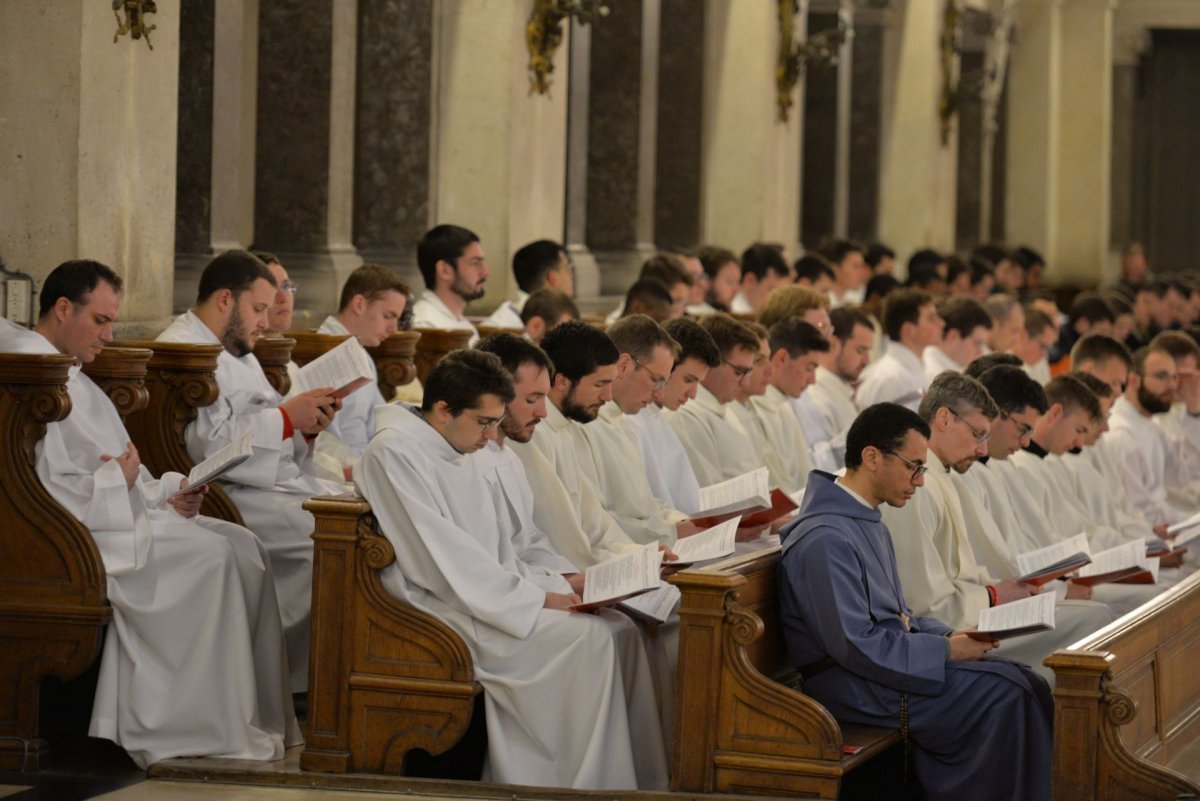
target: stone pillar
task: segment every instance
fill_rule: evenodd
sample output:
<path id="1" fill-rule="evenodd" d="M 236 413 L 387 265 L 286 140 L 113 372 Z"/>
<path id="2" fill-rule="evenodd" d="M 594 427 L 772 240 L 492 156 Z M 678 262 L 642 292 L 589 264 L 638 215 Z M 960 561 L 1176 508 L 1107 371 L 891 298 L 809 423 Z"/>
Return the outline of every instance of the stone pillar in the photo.
<path id="1" fill-rule="evenodd" d="M 1110 216 L 1113 37 L 1113 0 L 1038 0 L 1018 7 L 1019 41 L 1013 49 L 1009 103 L 1008 192 L 1008 237 L 1044 250 L 1051 282 L 1089 286 L 1107 281 L 1112 275 L 1108 257 Z"/>
<path id="2" fill-rule="evenodd" d="M 422 284 L 416 266 L 415 244 L 430 225 L 430 186 L 433 25 L 433 0 L 359 0 L 358 55 L 355 123 L 354 198 L 354 245 L 365 260 L 398 269 L 415 288 Z"/>
<path id="3" fill-rule="evenodd" d="M 851 188 L 851 137 L 853 86 L 854 23 L 855 15 L 852 0 L 840 0 L 837 12 L 838 23 L 847 31 L 847 37 L 840 49 L 837 71 L 836 133 L 833 230 L 835 237 L 844 238 L 848 235 Z"/>
<path id="4" fill-rule="evenodd" d="M 75 258 L 92 258 L 110 265 L 126 280 L 122 306 L 123 333 L 156 333 L 170 317 L 175 230 L 174 221 L 180 0 L 162 0 L 148 22 L 157 26 L 150 36 L 154 49 L 125 35 L 112 42 L 117 25 L 109 3 L 0 4 L 0 73 L 11 77 L 0 82 L 0 107 L 20 112 L 0 115 L 0 136 L 7 156 L 0 161 L 0 204 L 5 225 L 0 227 L 0 251 L 11 268 L 31 273 L 40 282 L 58 263 Z"/>
<path id="5" fill-rule="evenodd" d="M 434 223 L 456 223 L 474 230 L 481 238 L 492 275 L 487 284 L 487 296 L 478 304 L 481 312 L 506 299 L 513 285 L 510 276 L 511 252 L 536 238 L 563 239 L 568 79 L 565 41 L 555 55 L 553 82 L 548 96 L 530 93 L 525 31 L 529 5 L 488 0 L 448 0 L 434 4 L 434 155 L 432 160 Z"/>
<path id="6" fill-rule="evenodd" d="M 860 7 L 855 10 L 852 73 L 852 85 L 850 93 L 849 187 L 847 233 L 852 238 L 865 242 L 875 240 L 877 233 L 880 157 L 881 98 L 883 75 L 884 12 L 874 8 Z"/>
<path id="7" fill-rule="evenodd" d="M 895 249 L 901 262 L 917 249 L 928 247 L 946 251 L 954 249 L 956 189 L 957 125 L 952 126 L 948 143 L 942 144 L 939 104 L 942 88 L 939 41 L 942 30 L 942 3 L 931 0 L 912 0 L 895 9 L 894 26 L 888 33 L 885 99 L 884 105 L 879 218 L 879 237 Z"/>
<path id="8" fill-rule="evenodd" d="M 601 295 L 601 283 L 598 265 L 587 244 L 589 115 L 590 101 L 591 26 L 579 24 L 573 21 L 567 44 L 569 56 L 566 187 L 565 210 L 565 243 L 575 268 L 575 291 L 577 299 L 595 299 Z"/>
<path id="9" fill-rule="evenodd" d="M 813 249 L 834 233 L 838 158 L 839 69 L 825 66 L 806 69 L 802 76 L 803 86 L 801 92 L 803 115 L 800 121 L 803 133 L 802 152 L 801 222 L 800 239 L 806 247 Z M 806 39 L 835 29 L 838 22 L 836 2 L 809 3 L 804 25 Z"/>
<path id="10" fill-rule="evenodd" d="M 700 187 L 705 19 L 705 4 L 694 0 L 661 0 L 660 18 L 666 23 L 660 26 L 659 47 L 655 199 L 653 204 L 655 241 L 662 247 L 694 246 L 700 243 Z"/>
<path id="11" fill-rule="evenodd" d="M 701 175 L 701 239 L 739 251 L 755 240 L 782 242 L 793 255 L 799 248 L 800 144 L 801 123 L 796 112 L 799 90 L 794 91 L 792 110 L 786 122 L 778 122 L 774 71 L 779 39 L 776 3 L 744 3 L 739 0 L 707 0 L 705 33 L 704 130 Z"/>
<path id="12" fill-rule="evenodd" d="M 322 0 L 307 4 L 262 3 L 259 25 L 254 247 L 275 252 L 301 286 L 296 308 L 311 315 L 308 323 L 328 312 L 347 274 L 362 263 L 350 243 L 353 146 L 354 85 L 357 15 L 357 2 Z"/>

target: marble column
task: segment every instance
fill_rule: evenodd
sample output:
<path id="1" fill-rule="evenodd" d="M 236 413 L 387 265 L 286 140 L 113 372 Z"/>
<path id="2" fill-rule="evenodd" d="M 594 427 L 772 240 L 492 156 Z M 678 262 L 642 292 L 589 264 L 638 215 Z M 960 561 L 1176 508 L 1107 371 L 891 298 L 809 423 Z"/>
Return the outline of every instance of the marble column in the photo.
<path id="1" fill-rule="evenodd" d="M 544 237 L 562 241 L 565 211 L 568 74 L 565 41 L 555 54 L 553 80 L 548 96 L 531 93 L 527 70 L 528 58 L 524 34 L 529 5 L 488 0 L 448 0 L 434 4 L 434 86 L 432 182 L 433 222 L 459 224 L 474 230 L 481 238 L 491 272 L 486 295 L 471 311 L 485 311 L 505 299 L 513 286 L 510 270 L 512 252 L 527 242 Z"/>
<path id="2" fill-rule="evenodd" d="M 948 142 L 943 145 L 938 106 L 943 82 L 938 41 L 942 31 L 942 1 L 911 1 L 895 9 L 894 22 L 887 33 L 884 100 L 879 217 L 879 237 L 895 249 L 902 262 L 915 250 L 925 247 L 951 251 L 955 243 L 957 125 L 952 125 Z"/>
<path id="3" fill-rule="evenodd" d="M 701 156 L 705 11 L 705 4 L 693 0 L 661 0 L 658 73 L 657 129 L 655 159 L 654 239 L 662 247 L 691 247 L 700 243 L 700 168 Z"/>
<path id="4" fill-rule="evenodd" d="M 739 0 L 707 0 L 705 32 L 704 130 L 701 175 L 701 238 L 737 251 L 758 240 L 782 243 L 794 254 L 799 248 L 799 220 L 801 127 L 796 110 L 800 90 L 794 90 L 792 111 L 786 122 L 778 122 L 774 73 L 779 37 L 776 3 L 744 3 Z"/>
<path id="5" fill-rule="evenodd" d="M 804 245 L 811 249 L 819 247 L 822 241 L 834 234 L 838 159 L 839 68 L 824 66 L 804 70 L 802 97 L 803 117 L 801 221 L 800 238 Z M 806 21 L 806 38 L 836 29 L 838 21 L 836 2 L 810 3 Z"/>
<path id="6" fill-rule="evenodd" d="M 838 24 L 847 32 L 847 39 L 840 48 L 837 70 L 836 140 L 835 161 L 833 234 L 839 238 L 845 238 L 848 234 L 851 187 L 851 137 L 853 90 L 853 63 L 855 28 L 855 14 L 852 0 L 839 0 L 837 15 Z"/>
<path id="7" fill-rule="evenodd" d="M 847 233 L 853 239 L 869 242 L 876 238 L 878 207 L 881 135 L 881 95 L 883 80 L 883 50 L 885 14 L 876 8 L 860 7 L 855 10 L 851 94 L 850 99 L 849 186 Z"/>
<path id="8" fill-rule="evenodd" d="M 0 251 L 11 268 L 31 273 L 39 283 L 58 263 L 75 258 L 92 258 L 112 266 L 126 280 L 122 305 L 123 333 L 156 333 L 170 318 L 175 230 L 176 119 L 178 94 L 180 0 L 159 0 L 157 14 L 150 16 L 152 51 L 144 39 L 112 38 L 117 26 L 110 3 L 0 4 L 0 73 L 21 78 L 0 81 L 0 107 L 21 113 L 0 115 L 0 138 L 8 155 L 0 161 L 0 204 L 5 225 L 0 226 Z"/>
<path id="9" fill-rule="evenodd" d="M 395 268 L 415 287 L 422 285 L 416 266 L 415 244 L 430 225 L 430 194 L 433 22 L 433 0 L 360 0 L 355 129 L 354 194 L 354 245 L 365 260 Z"/>
<path id="10" fill-rule="evenodd" d="M 577 300 L 591 300 L 601 297 L 601 283 L 598 265 L 587 244 L 588 194 L 588 167 L 591 49 L 592 27 L 572 21 L 567 45 L 569 58 L 566 183 L 564 241 L 575 268 L 575 292 Z"/>
<path id="11" fill-rule="evenodd" d="M 357 2 L 320 0 L 304 5 L 261 3 L 259 25 L 254 247 L 276 253 L 301 286 L 296 298 L 302 326 L 328 312 L 346 276 L 363 262 L 351 246 L 353 137 Z"/>

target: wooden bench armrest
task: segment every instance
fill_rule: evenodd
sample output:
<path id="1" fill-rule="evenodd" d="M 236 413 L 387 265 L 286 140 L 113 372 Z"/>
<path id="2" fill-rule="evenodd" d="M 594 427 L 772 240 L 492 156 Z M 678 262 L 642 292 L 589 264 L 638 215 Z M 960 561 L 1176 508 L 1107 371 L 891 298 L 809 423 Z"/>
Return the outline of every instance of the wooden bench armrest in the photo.
<path id="1" fill-rule="evenodd" d="M 378 346 L 366 349 L 376 363 L 379 389 L 385 400 L 390 402 L 395 396 L 398 388 L 410 384 L 417 376 L 415 356 L 422 334 L 418 331 L 400 331 L 390 336 Z"/>
<path id="2" fill-rule="evenodd" d="M 471 331 L 464 329 L 414 328 L 421 336 L 416 343 L 415 360 L 418 378 L 424 383 L 431 369 L 440 359 L 453 350 L 467 347 L 472 335 Z"/>
<path id="3" fill-rule="evenodd" d="M 106 346 L 93 361 L 83 366 L 83 370 L 107 395 L 123 418 L 135 412 L 144 410 L 149 402 L 149 394 L 145 382 L 148 364 L 154 352 L 147 348 L 135 348 Z"/>
<path id="4" fill-rule="evenodd" d="M 257 341 L 254 348 L 254 354 L 272 387 L 282 396 L 286 396 L 290 390 L 291 380 L 288 370 L 288 366 L 295 340 L 284 336 L 264 336 Z"/>

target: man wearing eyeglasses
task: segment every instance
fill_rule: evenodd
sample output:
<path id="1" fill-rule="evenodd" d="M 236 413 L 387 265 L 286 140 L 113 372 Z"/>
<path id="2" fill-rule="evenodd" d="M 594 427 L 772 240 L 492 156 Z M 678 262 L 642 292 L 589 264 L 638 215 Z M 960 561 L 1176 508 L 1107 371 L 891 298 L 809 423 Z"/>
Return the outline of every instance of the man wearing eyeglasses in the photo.
<path id="1" fill-rule="evenodd" d="M 469 644 L 476 679 L 483 685 L 488 733 L 488 772 L 493 781 L 593 789 L 666 789 L 667 771 L 653 677 L 635 625 L 617 613 L 581 614 L 571 610 L 581 599 L 560 575 L 549 574 L 523 559 L 502 521 L 510 511 L 489 487 L 480 461 L 470 456 L 495 439 L 515 394 L 511 377 L 495 354 L 461 349 L 446 356 L 429 372 L 420 408 L 393 404 L 376 410 L 379 430 L 354 468 L 354 480 L 396 553 L 396 560 L 379 574 L 386 591 L 450 624 Z"/>
<path id="2" fill-rule="evenodd" d="M 845 476 L 813 471 L 797 521 L 783 529 L 779 571 L 780 617 L 790 662 L 800 670 L 805 694 L 816 699 L 839 719 L 864 725 L 898 728 L 912 749 L 913 765 L 925 797 L 937 801 L 952 799 L 1049 799 L 1053 703 L 1046 682 L 1023 665 L 990 656 L 998 642 L 971 638 L 963 625 L 925 615 L 915 600 L 893 553 L 893 543 L 916 537 L 917 532 L 883 523 L 888 513 L 910 508 L 923 495 L 931 431 L 925 420 L 902 406 L 885 402 L 863 410 L 848 430 Z"/>
<path id="3" fill-rule="evenodd" d="M 287 331 L 292 330 L 294 314 L 295 295 L 297 290 L 297 284 L 292 280 L 276 255 L 265 251 L 256 251 L 252 254 L 265 264 L 276 281 L 276 290 L 274 299 L 268 311 L 268 321 L 265 335 L 271 337 L 283 336 Z M 291 382 L 295 385 L 299 367 L 290 357 L 286 368 Z"/>
<path id="4" fill-rule="evenodd" d="M 1013 578 L 997 579 L 979 560 L 971 543 L 968 521 L 950 472 L 966 473 L 977 459 L 988 456 L 987 443 L 1000 410 L 982 384 L 964 375 L 946 372 L 932 382 L 918 412 L 931 429 L 926 460 L 925 490 L 902 509 L 884 509 L 884 520 L 893 534 L 896 557 L 907 598 L 917 614 L 932 615 L 959 630 L 975 625 L 982 610 L 1037 594 L 1040 588 Z M 1085 601 L 1070 601 L 1080 610 L 1056 616 L 1055 629 L 1005 640 L 1000 653 L 1029 664 L 1052 681 L 1053 673 L 1041 664 L 1043 658 L 1057 648 L 1063 648 L 1112 621 L 1113 615 L 1105 606 Z"/>

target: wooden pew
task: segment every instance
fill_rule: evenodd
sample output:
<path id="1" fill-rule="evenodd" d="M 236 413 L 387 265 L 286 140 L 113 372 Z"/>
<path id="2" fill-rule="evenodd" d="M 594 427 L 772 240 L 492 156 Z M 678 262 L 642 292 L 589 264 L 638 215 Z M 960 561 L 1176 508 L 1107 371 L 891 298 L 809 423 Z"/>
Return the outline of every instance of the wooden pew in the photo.
<path id="1" fill-rule="evenodd" d="M 454 350 L 467 347 L 472 335 L 469 330 L 450 329 L 419 328 L 413 329 L 421 334 L 416 344 L 415 360 L 418 377 L 424 384 L 433 365 L 448 353 Z"/>
<path id="2" fill-rule="evenodd" d="M 220 395 L 215 374 L 220 345 L 158 342 L 146 340 L 113 342 L 114 347 L 137 347 L 150 349 L 153 353 L 148 362 L 145 383 L 150 403 L 145 409 L 126 415 L 125 423 L 143 462 L 156 477 L 173 470 L 187 475 L 195 464 L 187 452 L 184 436 L 185 428 L 197 418 L 198 410 L 215 402 Z M 242 519 L 236 507 L 221 487 L 213 483 L 203 501 L 201 513 L 240 524 Z"/>
<path id="3" fill-rule="evenodd" d="M 825 708 L 799 690 L 797 670 L 788 664 L 779 626 L 776 577 L 780 548 L 735 556 L 704 569 L 681 571 L 669 580 L 681 589 L 677 700 L 671 789 L 676 792 L 814 796 L 837 799 L 843 776 L 900 741 L 899 731 L 840 724 Z M 843 756 L 843 746 L 863 746 L 854 756 Z"/>
<path id="4" fill-rule="evenodd" d="M 1200 736 L 1200 627 L 1200 572 L 1089 637 L 1049 656 L 1044 663 L 1055 671 L 1055 738 L 1053 794 L 1054 801 L 1132 801 L 1136 799 L 1173 799 L 1191 794 L 1200 798 L 1200 785 L 1167 767 L 1168 763 Z"/>
<path id="5" fill-rule="evenodd" d="M 83 370 L 106 394 L 113 403 L 122 418 L 146 408 L 149 402 L 149 393 L 145 384 L 145 377 L 153 351 L 146 348 L 109 347 L 104 348 L 92 362 L 83 366 Z"/>
<path id="6" fill-rule="evenodd" d="M 263 369 L 270 384 L 281 395 L 286 396 L 290 389 L 291 381 L 288 371 L 288 363 L 291 359 L 292 348 L 295 344 L 295 340 L 284 336 L 263 336 L 255 343 L 254 354 Z"/>
<path id="7" fill-rule="evenodd" d="M 98 655 L 111 611 L 106 599 L 106 576 L 98 549 L 89 531 L 50 496 L 35 473 L 35 447 L 45 434 L 46 424 L 64 419 L 72 408 L 65 386 L 73 359 L 69 356 L 0 354 L 0 511 L 6 530 L 0 541 L 0 681 L 0 771 L 39 770 L 49 764 L 49 744 L 40 735 L 38 716 L 39 689 L 43 678 L 53 676 L 65 680 L 82 674 Z"/>
<path id="8" fill-rule="evenodd" d="M 469 726 L 480 686 L 475 680 L 468 648 L 456 632 L 441 621 L 395 598 L 382 585 L 378 572 L 395 561 L 394 549 L 378 531 L 366 500 L 348 495 L 314 498 L 304 505 L 315 516 L 312 615 L 308 705 L 305 744 L 300 760 L 301 768 L 308 771 L 402 773 L 408 752 L 418 748 L 434 755 L 446 752 L 461 739 Z"/>
<path id="9" fill-rule="evenodd" d="M 398 387 L 411 383 L 416 377 L 414 358 L 417 343 L 422 336 L 417 331 L 401 331 L 390 336 L 378 346 L 366 349 L 376 365 L 379 389 L 385 400 L 392 400 Z M 342 342 L 348 335 L 325 334 L 311 331 L 291 331 L 286 335 L 296 341 L 290 355 L 297 365 L 303 366 Z"/>
<path id="10" fill-rule="evenodd" d="M 519 337 L 524 333 L 524 329 L 518 329 L 499 326 L 495 326 L 477 325 L 476 328 L 481 339 L 485 338 L 494 334 L 503 333 L 512 334 Z"/>

